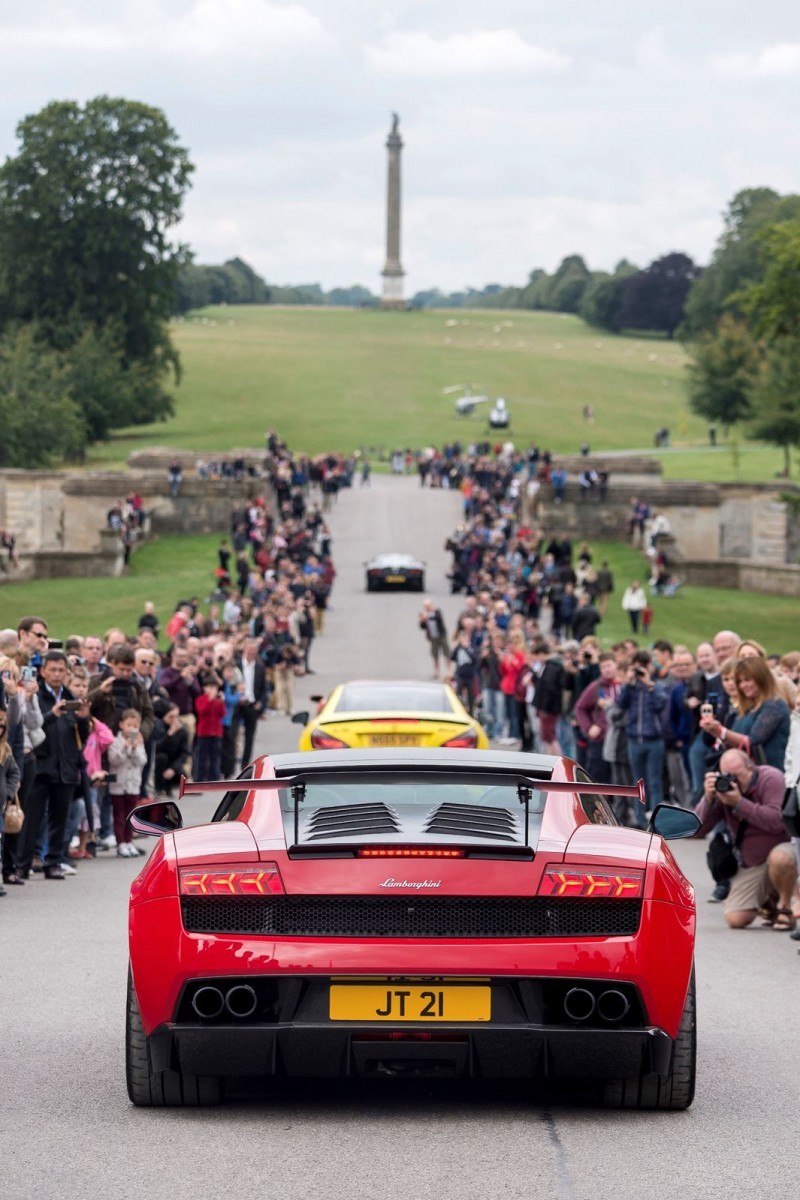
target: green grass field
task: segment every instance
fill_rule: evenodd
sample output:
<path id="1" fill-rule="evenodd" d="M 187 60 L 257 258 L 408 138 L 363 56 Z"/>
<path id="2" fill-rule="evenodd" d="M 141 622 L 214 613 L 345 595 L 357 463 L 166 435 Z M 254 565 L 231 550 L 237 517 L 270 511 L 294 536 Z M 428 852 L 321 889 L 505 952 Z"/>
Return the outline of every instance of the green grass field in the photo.
<path id="1" fill-rule="evenodd" d="M 601 335 L 572 316 L 531 312 L 443 311 L 396 313 L 351 310 L 237 306 L 209 308 L 175 322 L 174 333 L 185 371 L 177 395 L 175 417 L 163 423 L 121 431 L 113 440 L 90 450 L 89 466 L 121 466 L 132 450 L 155 445 L 170 445 L 205 451 L 260 444 L 266 427 L 277 428 L 293 448 L 315 453 L 333 448 L 346 452 L 363 447 L 420 446 L 479 437 L 486 429 L 486 412 L 468 419 L 454 414 L 454 396 L 443 396 L 443 388 L 471 384 L 476 392 L 507 397 L 512 411 L 512 437 L 523 446 L 533 439 L 557 452 L 575 452 L 585 438 L 595 450 L 651 448 L 656 427 L 671 428 L 673 449 L 663 455 L 667 477 L 769 480 L 781 465 L 778 451 L 748 443 L 734 456 L 728 448 L 709 449 L 705 424 L 689 413 L 684 389 L 685 355 L 680 344 L 656 339 Z M 590 428 L 582 423 L 581 410 L 585 403 L 592 403 L 597 417 Z"/>
<path id="2" fill-rule="evenodd" d="M 12 625 L 24 614 L 37 614 L 48 620 L 52 636 L 65 638 L 71 634 L 101 633 L 114 624 L 133 634 L 145 601 L 152 600 L 164 626 L 180 598 L 198 595 L 203 601 L 211 589 L 218 535 L 188 537 L 165 537 L 143 547 L 133 556 L 130 574 L 118 579 L 44 581 L 0 586 L 0 627 Z M 656 597 L 653 603 L 655 614 L 650 636 L 685 643 L 692 647 L 724 625 L 746 636 L 753 636 L 778 653 L 800 647 L 795 601 L 790 598 L 723 592 L 716 589 L 691 587 L 670 598 Z M 610 600 L 607 616 L 598 632 L 606 645 L 630 634 L 629 622 L 620 605 L 623 589 L 632 578 L 646 579 L 646 565 L 640 553 L 621 543 L 597 544 L 594 548 L 597 562 L 606 557 L 615 573 L 616 589 Z"/>

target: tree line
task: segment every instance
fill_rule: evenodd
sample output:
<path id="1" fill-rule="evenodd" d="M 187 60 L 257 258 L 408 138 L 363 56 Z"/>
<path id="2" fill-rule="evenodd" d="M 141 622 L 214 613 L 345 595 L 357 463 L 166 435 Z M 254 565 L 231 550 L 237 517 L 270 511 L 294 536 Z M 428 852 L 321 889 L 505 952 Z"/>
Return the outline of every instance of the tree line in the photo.
<path id="1" fill-rule="evenodd" d="M 174 310 L 178 314 L 216 304 L 240 305 L 247 304 L 319 305 L 357 307 L 377 307 L 379 299 L 363 286 L 338 287 L 325 291 L 319 284 L 281 285 L 266 282 L 250 265 L 237 257 L 219 266 L 187 262 L 178 271 Z"/>

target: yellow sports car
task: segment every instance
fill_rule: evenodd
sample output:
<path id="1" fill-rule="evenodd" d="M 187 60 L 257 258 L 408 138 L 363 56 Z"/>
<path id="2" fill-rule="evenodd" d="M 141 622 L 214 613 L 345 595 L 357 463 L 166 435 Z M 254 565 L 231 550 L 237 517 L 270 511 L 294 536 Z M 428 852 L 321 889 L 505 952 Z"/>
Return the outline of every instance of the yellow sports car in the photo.
<path id="1" fill-rule="evenodd" d="M 394 747 L 462 748 L 489 749 L 489 742 L 483 727 L 470 716 L 452 689 L 444 683 L 403 681 L 355 681 L 336 686 L 317 714 L 309 719 L 300 738 L 299 747 L 302 751 Z"/>

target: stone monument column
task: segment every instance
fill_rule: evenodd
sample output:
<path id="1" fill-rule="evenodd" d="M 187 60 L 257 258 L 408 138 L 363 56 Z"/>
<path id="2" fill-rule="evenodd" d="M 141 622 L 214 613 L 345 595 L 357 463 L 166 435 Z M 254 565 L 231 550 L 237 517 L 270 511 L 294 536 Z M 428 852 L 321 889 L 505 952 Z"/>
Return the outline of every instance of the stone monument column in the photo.
<path id="1" fill-rule="evenodd" d="M 388 153 L 386 261 L 382 274 L 383 281 L 381 307 L 385 309 L 398 309 L 406 307 L 403 297 L 403 281 L 404 273 L 400 260 L 401 192 L 401 154 L 403 143 L 399 133 L 399 116 L 394 113 L 392 127 L 386 142 Z"/>

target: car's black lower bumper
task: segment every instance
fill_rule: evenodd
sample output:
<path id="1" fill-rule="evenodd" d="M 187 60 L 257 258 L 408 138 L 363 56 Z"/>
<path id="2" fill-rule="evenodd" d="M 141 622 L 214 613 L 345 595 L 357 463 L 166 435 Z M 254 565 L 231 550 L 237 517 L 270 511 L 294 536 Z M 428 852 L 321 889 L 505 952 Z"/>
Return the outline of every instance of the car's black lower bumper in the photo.
<path id="1" fill-rule="evenodd" d="M 161 1026 L 148 1038 L 153 1071 L 175 1068 L 194 1074 L 241 1078 L 365 1078 L 396 1075 L 491 1079 L 630 1079 L 649 1072 L 665 1076 L 669 1071 L 673 1045 L 671 1037 L 658 1028 L 627 1029 L 543 1028 L 493 1025 L 474 1028 L 437 1026 L 435 1034 L 428 1028 L 404 1027 L 401 1037 L 350 1026 L 324 1024 L 245 1026 L 235 1024 L 204 1027 L 173 1024 Z"/>

